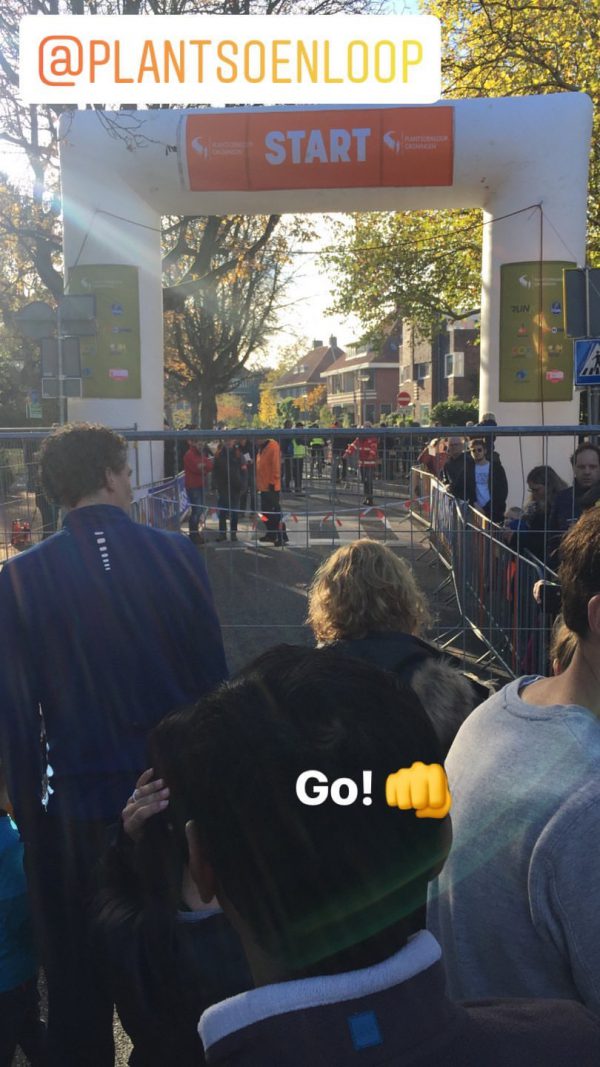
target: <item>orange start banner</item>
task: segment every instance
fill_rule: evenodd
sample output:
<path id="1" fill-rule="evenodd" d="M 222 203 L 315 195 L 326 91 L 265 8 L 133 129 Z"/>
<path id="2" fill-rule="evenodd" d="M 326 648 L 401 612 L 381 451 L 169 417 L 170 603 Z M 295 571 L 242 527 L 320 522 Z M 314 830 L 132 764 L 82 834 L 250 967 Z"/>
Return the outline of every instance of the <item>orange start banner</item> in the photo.
<path id="1" fill-rule="evenodd" d="M 372 109 L 353 109 L 192 114 L 186 117 L 184 131 L 187 187 L 194 191 L 344 188 L 452 186 L 453 180 L 453 108 L 449 106 Z"/>

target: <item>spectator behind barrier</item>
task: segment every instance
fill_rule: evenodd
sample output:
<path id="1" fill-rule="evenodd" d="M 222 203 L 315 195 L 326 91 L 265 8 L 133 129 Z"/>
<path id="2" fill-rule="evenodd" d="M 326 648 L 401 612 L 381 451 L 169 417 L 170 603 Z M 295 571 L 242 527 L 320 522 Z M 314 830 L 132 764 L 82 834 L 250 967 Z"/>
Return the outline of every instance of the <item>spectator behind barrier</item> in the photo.
<path id="1" fill-rule="evenodd" d="M 363 501 L 364 505 L 372 506 L 374 490 L 373 483 L 375 471 L 377 465 L 378 447 L 378 438 L 370 435 L 363 437 L 356 437 L 348 446 L 343 455 L 347 459 L 357 452 L 360 475 L 363 483 L 364 496 Z M 362 428 L 371 428 L 373 424 L 369 421 L 365 421 Z"/>
<path id="2" fill-rule="evenodd" d="M 551 466 L 540 465 L 532 468 L 527 477 L 528 490 L 531 498 L 521 518 L 511 525 L 514 533 L 509 546 L 518 552 L 528 551 L 545 564 L 549 556 L 552 540 L 550 517 L 556 498 L 566 487 L 563 480 Z"/>
<path id="3" fill-rule="evenodd" d="M 550 517 L 551 545 L 552 551 L 557 554 L 561 539 L 565 532 L 579 517 L 586 509 L 596 504 L 600 496 L 600 447 L 585 441 L 578 446 L 571 457 L 574 478 L 573 485 L 558 492 L 553 502 Z"/>
<path id="4" fill-rule="evenodd" d="M 490 694 L 486 687 L 463 674 L 455 658 L 421 638 L 430 621 L 426 598 L 407 564 L 388 547 L 378 542 L 363 539 L 340 548 L 329 556 L 318 569 L 308 592 L 308 621 L 319 644 L 331 646 L 341 655 L 361 658 L 396 673 L 403 683 L 412 687 L 432 720 L 445 755 L 459 727 L 471 710 Z"/>
<path id="5" fill-rule="evenodd" d="M 494 450 L 491 460 L 487 457 L 485 440 L 472 437 L 469 441 L 469 454 L 465 456 L 461 471 L 457 466 L 454 480 L 448 484 L 449 491 L 459 499 L 463 500 L 475 507 L 494 522 L 501 525 L 503 521 L 508 491 L 508 485 L 506 475 L 498 454 Z"/>
<path id="6" fill-rule="evenodd" d="M 216 541 L 223 541 L 227 539 L 227 519 L 230 519 L 230 541 L 237 541 L 238 514 L 240 507 L 240 498 L 244 477 L 247 470 L 247 465 L 241 448 L 231 439 L 222 439 L 219 444 L 214 458 L 213 471 L 213 485 L 217 492 L 219 532 Z"/>
<path id="7" fill-rule="evenodd" d="M 476 428 L 483 427 L 498 426 L 495 414 L 491 412 L 488 412 L 483 414 L 479 422 L 475 424 Z M 486 450 L 487 454 L 490 455 L 494 452 L 496 435 L 490 434 L 485 436 Z"/>
<path id="8" fill-rule="evenodd" d="M 252 663 L 237 680 L 200 702 L 196 709 L 165 721 L 157 732 L 158 745 L 172 732 L 169 743 L 178 753 L 176 771 L 192 822 L 188 826 L 191 867 L 205 902 L 216 894 L 241 936 L 257 988 L 205 1010 L 199 1028 L 209 1063 L 251 1067 L 303 1067 L 318 1063 L 346 1067 L 363 1061 L 373 1067 L 419 1063 L 422 1067 L 504 1067 L 508 1063 L 562 1067 L 566 1061 L 596 1067 L 600 1054 L 600 1022 L 579 1006 L 562 1002 L 487 1003 L 463 1008 L 446 1000 L 439 946 L 419 925 L 427 882 L 443 863 L 450 844 L 450 818 L 418 818 L 414 811 L 389 807 L 385 799 L 386 777 L 401 767 L 439 762 L 440 753 L 432 727 L 415 697 L 389 673 L 350 659 L 340 672 L 338 656 L 329 651 L 279 646 Z M 337 804 L 351 782 L 359 795 L 352 804 Z M 371 784 L 363 804 L 363 773 L 371 771 Z"/>
<path id="9" fill-rule="evenodd" d="M 440 477 L 445 467 L 448 457 L 445 440 L 442 438 L 433 438 L 423 449 L 417 457 L 416 462 L 424 467 L 426 471 L 435 477 Z"/>
<path id="10" fill-rule="evenodd" d="M 194 1067 L 205 1062 L 197 1029 L 198 1013 L 209 1005 L 252 987 L 252 982 L 240 940 L 215 900 L 204 905 L 190 874 L 185 833 L 186 812 L 172 767 L 174 755 L 169 744 L 172 734 L 166 732 L 159 743 L 151 736 L 149 757 L 155 769 L 143 773 L 125 807 L 116 840 L 107 853 L 103 867 L 103 887 L 95 903 L 94 948 L 123 1025 L 134 1046 L 129 1062 L 132 1067 Z"/>
<path id="11" fill-rule="evenodd" d="M 192 542 L 199 544 L 204 543 L 204 534 L 199 531 L 200 521 L 204 525 L 206 513 L 205 500 L 208 489 L 208 477 L 213 465 L 212 455 L 207 456 L 201 448 L 197 440 L 190 438 L 188 442 L 188 448 L 183 457 L 184 485 L 190 505 L 189 512 L 189 535 Z"/>
<path id="12" fill-rule="evenodd" d="M 455 844 L 449 862 L 430 892 L 428 920 L 431 929 L 441 941 L 446 955 L 450 991 L 454 997 L 529 996 L 576 998 L 598 1013 L 600 1009 L 600 909 L 600 693 L 596 674 L 600 651 L 600 509 L 586 512 L 564 538 L 559 576 L 562 588 L 564 621 L 578 642 L 570 665 L 556 678 L 523 677 L 514 681 L 476 710 L 462 727 L 447 757 L 446 768 L 454 798 L 453 813 Z"/>
<path id="13" fill-rule="evenodd" d="M 460 497 L 461 492 L 464 493 L 464 485 L 466 469 L 466 459 L 468 455 L 465 451 L 465 441 L 463 437 L 452 436 L 448 438 L 447 449 L 447 459 L 441 471 L 440 479 L 452 495 Z"/>
<path id="14" fill-rule="evenodd" d="M 280 447 L 276 440 L 269 438 L 265 438 L 260 445 L 256 457 L 256 489 L 261 493 L 261 509 L 266 518 L 266 533 L 257 540 L 263 542 L 272 543 L 282 547 L 288 539 L 281 511 L 280 499 L 281 479 L 281 458 Z"/>

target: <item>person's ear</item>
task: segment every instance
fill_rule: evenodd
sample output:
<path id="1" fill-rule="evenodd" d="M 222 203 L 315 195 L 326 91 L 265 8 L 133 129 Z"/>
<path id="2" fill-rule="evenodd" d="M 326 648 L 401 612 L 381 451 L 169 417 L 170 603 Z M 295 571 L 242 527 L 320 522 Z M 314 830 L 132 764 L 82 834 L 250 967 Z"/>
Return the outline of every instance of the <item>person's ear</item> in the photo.
<path id="1" fill-rule="evenodd" d="M 588 621 L 590 632 L 596 637 L 600 637 L 600 594 L 596 594 L 589 600 L 587 609 Z"/>
<path id="2" fill-rule="evenodd" d="M 206 857 L 195 822 L 191 820 L 186 823 L 185 831 L 188 846 L 190 871 L 199 891 L 202 901 L 209 904 L 216 896 L 216 881 L 214 869 Z"/>

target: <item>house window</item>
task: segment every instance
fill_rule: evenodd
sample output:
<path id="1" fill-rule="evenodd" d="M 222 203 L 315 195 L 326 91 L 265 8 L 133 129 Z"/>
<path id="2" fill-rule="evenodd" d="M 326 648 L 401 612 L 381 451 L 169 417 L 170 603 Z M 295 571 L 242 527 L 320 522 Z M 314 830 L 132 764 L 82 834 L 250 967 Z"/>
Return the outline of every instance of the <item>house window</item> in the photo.
<path id="1" fill-rule="evenodd" d="M 421 382 L 430 375 L 430 363 L 426 362 L 421 363 L 415 363 L 415 378 L 417 382 Z"/>
<path id="2" fill-rule="evenodd" d="M 380 413 L 382 416 L 390 414 L 392 410 L 391 404 L 385 403 L 380 404 Z"/>
<path id="3" fill-rule="evenodd" d="M 464 352 L 451 352 L 445 355 L 445 364 L 444 375 L 446 378 L 453 377 L 464 377 Z"/>
<path id="4" fill-rule="evenodd" d="M 349 393 L 353 391 L 354 385 L 354 375 L 351 373 L 342 373 L 342 392 Z"/>
<path id="5" fill-rule="evenodd" d="M 372 371 L 358 371 L 356 377 L 356 384 L 358 389 L 370 390 L 374 388 L 374 376 Z"/>

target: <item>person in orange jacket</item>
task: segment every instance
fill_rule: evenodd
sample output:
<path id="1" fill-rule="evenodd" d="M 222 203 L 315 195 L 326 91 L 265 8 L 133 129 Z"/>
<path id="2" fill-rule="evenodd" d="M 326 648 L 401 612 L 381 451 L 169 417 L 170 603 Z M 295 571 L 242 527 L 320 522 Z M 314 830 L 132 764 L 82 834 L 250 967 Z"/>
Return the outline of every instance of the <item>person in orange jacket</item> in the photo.
<path id="1" fill-rule="evenodd" d="M 269 542 L 282 546 L 288 539 L 283 524 L 280 503 L 281 477 L 281 453 L 279 444 L 274 439 L 268 438 L 261 443 L 256 456 L 256 489 L 261 493 L 261 511 L 267 516 L 266 534 L 258 539 L 262 542 Z"/>
<path id="2" fill-rule="evenodd" d="M 363 504 L 373 505 L 373 478 L 378 459 L 378 444 L 377 436 L 357 437 L 346 449 L 344 456 L 348 457 L 358 450 L 360 472 L 363 483 L 364 495 Z M 363 428 L 372 428 L 372 422 L 364 422 Z"/>

